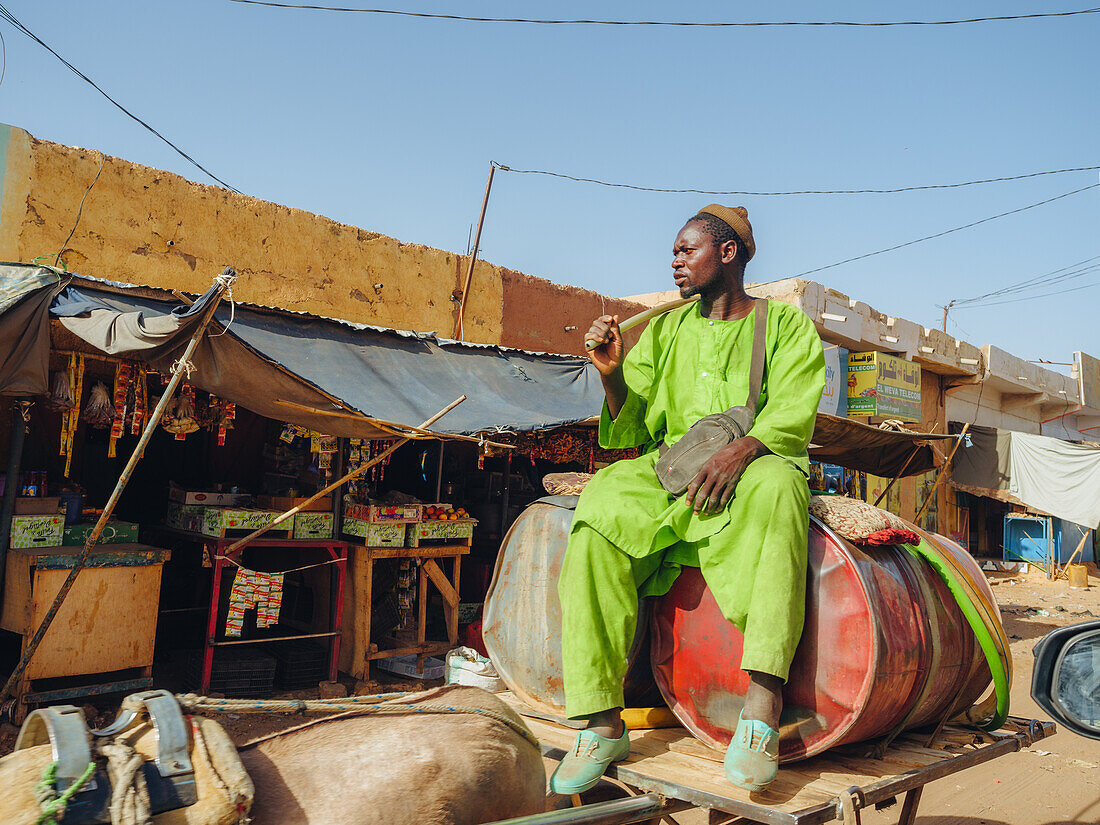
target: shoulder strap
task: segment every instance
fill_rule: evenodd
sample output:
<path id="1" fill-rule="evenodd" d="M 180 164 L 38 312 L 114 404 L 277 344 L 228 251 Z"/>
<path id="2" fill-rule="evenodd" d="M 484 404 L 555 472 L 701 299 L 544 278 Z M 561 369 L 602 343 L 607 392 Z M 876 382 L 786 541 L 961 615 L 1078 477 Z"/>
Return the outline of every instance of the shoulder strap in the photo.
<path id="1" fill-rule="evenodd" d="M 749 378 L 748 398 L 746 404 L 755 417 L 757 409 L 762 383 L 766 352 L 766 340 L 768 305 L 768 298 L 756 299 L 755 306 L 754 331 Z"/>

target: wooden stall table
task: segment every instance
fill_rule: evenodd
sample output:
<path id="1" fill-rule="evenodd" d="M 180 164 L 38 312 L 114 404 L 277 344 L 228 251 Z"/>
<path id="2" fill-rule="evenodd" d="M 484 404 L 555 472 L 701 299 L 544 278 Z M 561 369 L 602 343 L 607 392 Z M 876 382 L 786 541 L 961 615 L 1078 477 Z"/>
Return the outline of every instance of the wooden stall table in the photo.
<path id="1" fill-rule="evenodd" d="M 369 679 L 369 663 L 374 660 L 409 655 L 417 655 L 417 670 L 422 672 L 424 657 L 448 652 L 458 643 L 459 586 L 461 575 L 461 558 L 470 553 L 474 520 L 468 518 L 464 523 L 450 522 L 457 528 L 453 532 L 466 534 L 443 538 L 447 543 L 431 545 L 424 542 L 431 539 L 431 521 L 408 525 L 407 543 L 419 546 L 389 547 L 370 546 L 363 537 L 360 544 L 351 543 L 351 573 L 345 586 L 344 600 L 347 604 L 344 621 L 344 630 L 348 640 L 340 668 L 358 679 Z M 391 640 L 376 642 L 372 639 L 371 614 L 374 562 L 380 559 L 412 559 L 419 567 L 417 598 L 416 642 L 410 645 Z M 429 580 L 442 596 L 447 635 L 447 640 L 427 640 L 428 584 Z M 444 567 L 447 562 L 451 569 L 449 577 Z"/>
<path id="2" fill-rule="evenodd" d="M 98 694 L 143 690 L 152 686 L 151 678 L 162 569 L 170 551 L 142 544 L 104 544 L 96 545 L 15 689 L 17 721 L 22 721 L 30 705 L 52 703 Z M 82 547 L 11 548 L 7 552 L 1 628 L 23 635 L 23 651 L 29 638 L 34 634 L 80 554 Z M 35 680 L 110 674 L 113 680 L 70 688 L 35 690 Z"/>
<path id="3" fill-rule="evenodd" d="M 260 536 L 228 556 L 225 551 L 238 538 L 223 536 L 219 537 L 162 525 L 152 528 L 165 535 L 201 544 L 205 562 L 211 567 L 212 584 L 209 603 L 206 608 L 207 618 L 199 691 L 204 694 L 209 693 L 214 661 L 214 650 L 218 647 L 272 643 L 300 639 L 329 639 L 328 680 L 335 680 L 340 653 L 341 632 L 348 546 L 345 541 L 332 539 L 295 539 L 283 537 Z M 324 551 L 333 563 L 330 584 L 333 597 L 330 601 L 329 631 L 317 633 L 298 634 L 246 639 L 228 639 L 219 633 L 219 609 L 225 569 L 229 568 L 235 573 L 245 550 L 279 549 L 312 550 Z"/>

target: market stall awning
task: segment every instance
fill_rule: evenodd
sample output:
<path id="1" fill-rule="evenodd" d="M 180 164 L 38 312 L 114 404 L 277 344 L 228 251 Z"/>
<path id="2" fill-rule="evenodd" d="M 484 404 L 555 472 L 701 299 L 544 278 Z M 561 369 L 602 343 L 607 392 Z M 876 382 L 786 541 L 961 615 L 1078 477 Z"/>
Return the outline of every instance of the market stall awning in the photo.
<path id="1" fill-rule="evenodd" d="M 48 355 L 49 341 L 48 312 L 51 301 L 59 286 L 60 278 L 54 271 L 45 267 L 0 263 L 0 395 L 26 397 L 43 394 L 48 391 Z"/>
<path id="2" fill-rule="evenodd" d="M 955 458 L 951 481 L 961 489 L 1023 505 L 1068 521 L 1094 529 L 1100 526 L 1100 447 L 1043 436 L 972 425 Z"/>
<path id="3" fill-rule="evenodd" d="M 414 427 L 462 394 L 469 398 L 432 429 L 450 435 L 545 429 L 577 422 L 598 412 L 602 398 L 601 384 L 586 359 L 450 341 L 429 334 L 391 330 L 299 313 L 247 305 L 223 306 L 216 311 L 216 320 L 194 356 L 190 383 L 261 415 L 337 435 L 374 438 L 392 433 L 385 422 Z M 184 349 L 209 293 L 187 308 L 164 292 L 76 276 L 54 301 L 50 310 L 70 332 L 102 352 L 149 362 L 159 370 L 168 370 Z"/>
<path id="4" fill-rule="evenodd" d="M 937 467 L 936 454 L 931 445 L 935 441 L 955 438 L 948 434 L 933 434 L 881 428 L 850 419 L 818 413 L 809 452 L 812 460 L 841 465 L 847 468 L 886 477 L 907 476 L 923 473 Z"/>

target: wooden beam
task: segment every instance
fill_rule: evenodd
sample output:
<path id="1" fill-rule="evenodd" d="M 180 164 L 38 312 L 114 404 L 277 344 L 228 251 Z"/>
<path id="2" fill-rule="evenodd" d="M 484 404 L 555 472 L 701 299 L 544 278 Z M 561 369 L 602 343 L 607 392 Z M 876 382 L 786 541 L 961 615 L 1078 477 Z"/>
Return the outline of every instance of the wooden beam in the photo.
<path id="1" fill-rule="evenodd" d="M 459 602 L 459 598 L 457 592 L 435 560 L 431 559 L 425 559 L 422 564 L 422 570 L 426 572 L 428 576 L 438 589 L 447 604 L 453 607 L 457 606 Z"/>

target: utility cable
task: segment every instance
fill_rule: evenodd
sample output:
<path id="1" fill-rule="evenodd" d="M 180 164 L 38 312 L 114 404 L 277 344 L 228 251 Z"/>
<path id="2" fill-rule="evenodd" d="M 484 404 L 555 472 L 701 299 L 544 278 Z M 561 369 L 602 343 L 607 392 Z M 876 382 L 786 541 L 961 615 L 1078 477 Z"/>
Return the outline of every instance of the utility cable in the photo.
<path id="1" fill-rule="evenodd" d="M 1037 295 L 1027 295 L 1019 297 L 979 304 L 972 304 L 961 307 L 965 309 L 974 308 L 982 308 L 998 306 L 1025 301 L 1037 300 L 1043 298 L 1079 291 L 1100 286 L 1100 281 L 1075 287 L 1048 292 Z M 1098 265 L 1095 269 L 1100 269 Z"/>
<path id="2" fill-rule="evenodd" d="M 883 249 L 849 258 L 799 273 L 791 277 L 801 277 L 867 258 L 894 251 L 926 241 L 934 239 L 990 222 L 997 219 L 1026 211 L 1040 206 L 1045 205 L 1082 192 L 1100 187 L 1100 183 L 1095 183 L 1042 201 L 985 218 L 960 226 Z"/>
<path id="3" fill-rule="evenodd" d="M 222 186 L 240 195 L 240 190 L 227 183 L 200 163 L 144 120 L 126 108 L 105 91 L 97 84 L 21 23 L 7 8 L 0 4 L 0 18 L 5 19 L 17 29 L 36 42 L 52 54 L 63 64 L 80 78 L 90 85 L 120 111 L 165 143 L 183 158 Z"/>
<path id="4" fill-rule="evenodd" d="M 79 224 L 82 214 L 83 207 L 87 197 L 98 180 L 105 166 L 105 155 L 100 152 L 100 161 L 98 171 L 91 182 L 86 189 L 80 201 L 72 229 L 62 245 L 55 258 L 54 267 L 57 267 L 62 261 L 62 257 Z"/>
<path id="5" fill-rule="evenodd" d="M 1100 268 L 1100 264 L 1093 264 L 1100 256 L 1090 258 L 1014 284 L 975 297 L 963 299 L 957 299 L 950 302 L 949 307 L 962 306 L 1012 294 L 1044 287 L 1053 284 L 1076 278 Z"/>
<path id="6" fill-rule="evenodd" d="M 1100 7 L 1068 11 L 939 20 L 860 21 L 668 21 L 642 20 L 568 19 L 554 19 L 483 17 L 389 9 L 348 7 L 272 2 L 268 0 L 230 0 L 237 3 L 277 8 L 397 16 L 467 22 L 557 25 L 581 25 L 726 28 L 741 27 L 826 27 L 831 26 L 854 27 L 938 26 L 1076 16 L 1100 13 Z"/>
<path id="7" fill-rule="evenodd" d="M 1100 170 L 1100 165 L 1049 170 L 1009 176 L 981 179 L 945 184 L 936 184 L 880 189 L 852 189 L 765 191 L 731 190 L 709 190 L 690 188 L 661 188 L 612 182 L 598 179 L 573 176 L 568 174 L 544 170 L 516 169 L 492 160 L 493 165 L 500 170 L 517 174 L 542 175 L 577 182 L 594 184 L 608 187 L 660 193 L 680 193 L 716 195 L 773 196 L 874 194 L 891 194 L 916 191 L 950 189 L 1075 172 Z"/>

